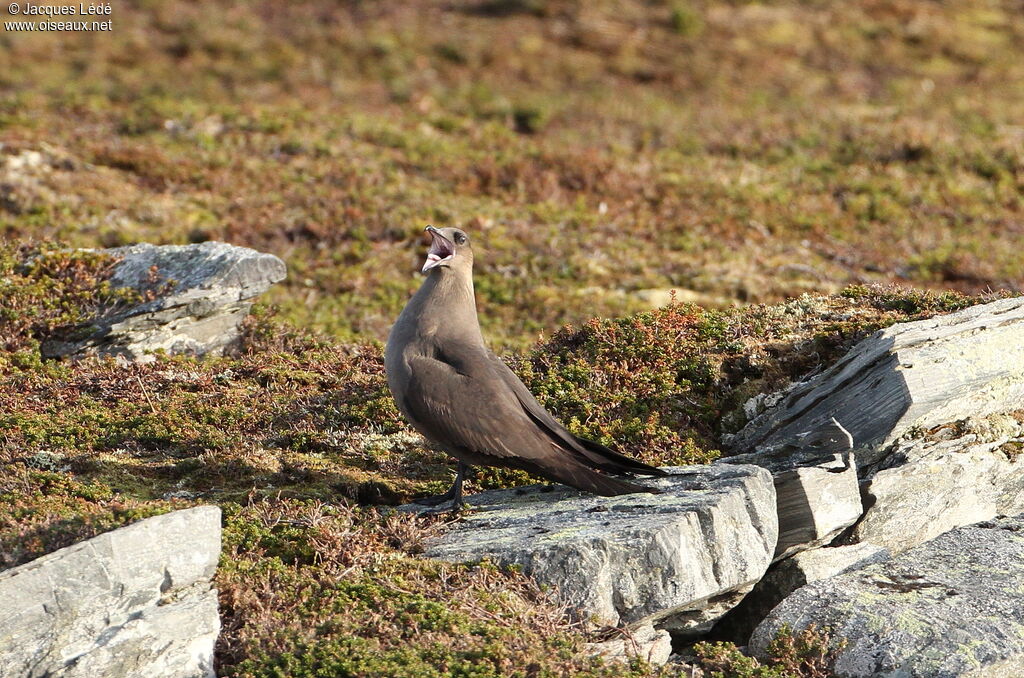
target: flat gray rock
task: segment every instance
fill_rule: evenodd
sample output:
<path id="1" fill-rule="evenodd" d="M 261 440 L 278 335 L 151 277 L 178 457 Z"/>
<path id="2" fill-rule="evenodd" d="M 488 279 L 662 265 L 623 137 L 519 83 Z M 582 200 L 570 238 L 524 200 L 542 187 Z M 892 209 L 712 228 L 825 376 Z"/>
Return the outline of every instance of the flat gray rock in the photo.
<path id="1" fill-rule="evenodd" d="M 754 454 L 742 455 L 717 460 L 715 464 L 735 464 L 750 460 L 773 471 L 777 502 L 779 533 L 775 559 L 779 560 L 797 552 L 818 547 L 829 543 L 861 517 L 863 509 L 857 467 L 852 458 L 852 439 L 848 431 L 834 418 L 815 429 L 807 431 L 793 437 L 788 448 L 791 453 L 805 459 L 830 459 L 813 465 L 791 467 L 784 456 L 776 459 Z"/>
<path id="2" fill-rule="evenodd" d="M 630 625 L 648 621 L 684 634 L 706 629 L 736 603 L 764 573 L 774 554 L 777 536 L 775 497 L 771 474 L 756 466 L 722 465 L 669 468 L 676 476 L 643 482 L 663 489 L 663 495 L 638 494 L 607 498 L 583 494 L 568 488 L 537 486 L 481 493 L 467 499 L 477 510 L 464 518 L 452 530 L 427 545 L 426 556 L 456 562 L 475 562 L 486 558 L 500 565 L 518 565 L 539 583 L 556 589 L 562 600 L 583 616 L 591 616 L 604 625 Z"/>
<path id="3" fill-rule="evenodd" d="M 749 645 L 754 655 L 763 656 L 767 645 L 784 624 L 797 632 L 811 624 L 832 629 L 834 638 L 845 638 L 848 644 L 838 655 L 834 670 L 838 677 L 897 676 L 904 678 L 940 678 L 1024 675 L 1024 549 L 1024 514 L 959 528 L 886 561 L 804 586 L 783 601 L 755 631 Z"/>
<path id="4" fill-rule="evenodd" d="M 893 442 L 913 428 L 926 429 L 970 416 L 981 417 L 1018 408 L 1024 399 L 1024 296 L 971 307 L 949 315 L 891 326 L 858 343 L 849 353 L 825 371 L 782 392 L 762 399 L 770 404 L 727 442 L 731 449 L 740 454 L 740 463 L 757 463 L 778 470 L 828 461 L 816 447 L 803 444 L 800 438 L 826 427 L 833 417 L 851 434 L 857 466 L 861 468 L 879 461 Z"/>
<path id="5" fill-rule="evenodd" d="M 213 647 L 219 631 L 217 592 L 210 586 L 220 555 L 220 508 L 203 506 L 149 518 L 60 550 L 0 573 L 0 676 L 15 678 L 94 678 L 98 676 L 144 676 L 148 678 L 213 678 Z"/>
<path id="6" fill-rule="evenodd" d="M 896 553 L 930 540 L 953 528 L 1024 511 L 1024 462 L 1011 451 L 1019 451 L 1024 443 L 1024 427 L 1011 416 L 994 415 L 985 419 L 971 419 L 953 426 L 941 428 L 927 436 L 902 439 L 895 444 L 885 466 L 876 471 L 864 491 L 872 498 L 863 516 L 846 538 L 848 543 L 867 542 L 883 546 Z"/>
<path id="7" fill-rule="evenodd" d="M 802 467 L 779 472 L 774 475 L 778 506 L 779 538 L 774 559 L 779 560 L 795 553 L 828 544 L 844 530 L 855 524 L 862 515 L 863 510 L 856 466 L 848 456 L 830 464 Z"/>
<path id="8" fill-rule="evenodd" d="M 40 347 L 44 357 L 77 356 L 95 354 L 116 356 L 134 362 L 150 360 L 149 353 L 160 349 L 172 354 L 217 355 L 238 341 L 239 325 L 249 312 L 253 299 L 286 276 L 285 264 L 276 256 L 220 242 L 206 242 L 184 246 L 158 246 L 143 244 L 105 250 L 109 254 L 120 258 L 110 282 L 115 287 L 126 287 L 142 292 L 145 301 L 129 308 L 121 308 L 93 319 L 83 337 L 72 340 L 48 340 Z"/>

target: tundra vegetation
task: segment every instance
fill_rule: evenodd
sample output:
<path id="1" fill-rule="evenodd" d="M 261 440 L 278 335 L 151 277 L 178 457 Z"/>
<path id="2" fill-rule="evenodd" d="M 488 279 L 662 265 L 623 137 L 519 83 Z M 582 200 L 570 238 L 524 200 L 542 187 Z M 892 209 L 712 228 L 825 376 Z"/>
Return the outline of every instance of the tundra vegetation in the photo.
<path id="1" fill-rule="evenodd" d="M 198 503 L 218 503 L 226 513 L 218 671 L 227 676 L 672 675 L 672 668 L 609 666 L 583 652 L 593 630 L 569 623 L 550 597 L 514 571 L 424 563 L 415 553 L 444 520 L 390 516 L 377 509 L 448 487 L 451 462 L 404 426 L 387 393 L 379 343 L 417 282 L 426 223 L 463 226 L 477 243 L 477 294 L 485 333 L 540 399 L 574 431 L 603 440 L 649 463 L 699 463 L 719 456 L 718 435 L 740 424 L 732 414 L 745 399 L 823 366 L 877 327 L 963 308 L 995 289 L 1020 290 L 1024 266 L 1016 248 L 1023 218 L 1024 19 L 1013 2 L 890 0 L 852 3 L 564 1 L 234 3 L 119 2 L 110 34 L 0 32 L 0 459 L 0 567 L 8 567 L 138 518 Z M 159 356 L 150 364 L 125 367 L 108 360 L 43 362 L 38 342 L 77 332 L 95 310 L 137 300 L 107 283 L 112 260 L 66 248 L 225 240 L 284 257 L 290 274 L 249 322 L 237 355 L 212 360 Z M 821 637 L 780 638 L 777 666 L 758 666 L 720 646 L 701 649 L 706 668 L 729 675 L 820 675 Z M 485 469 L 473 488 L 529 482 L 522 474 Z"/>

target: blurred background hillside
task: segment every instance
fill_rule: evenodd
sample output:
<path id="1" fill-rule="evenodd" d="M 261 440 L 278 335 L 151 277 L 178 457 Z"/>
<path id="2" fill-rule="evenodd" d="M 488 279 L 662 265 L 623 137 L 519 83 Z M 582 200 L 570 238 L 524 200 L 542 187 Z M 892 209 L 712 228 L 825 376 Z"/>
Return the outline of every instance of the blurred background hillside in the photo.
<path id="1" fill-rule="evenodd" d="M 500 346 L 522 346 L 562 323 L 660 305 L 674 287 L 680 299 L 715 305 L 774 300 L 805 291 L 834 291 L 851 282 L 896 281 L 972 292 L 1024 284 L 1019 242 L 1024 222 L 1024 9 L 1019 0 L 804 2 L 489 0 L 470 2 L 113 2 L 111 33 L 0 32 L 0 238 L 52 237 L 88 246 L 223 240 L 275 253 L 287 261 L 291 276 L 274 297 L 286 318 L 344 338 L 381 338 L 418 280 L 424 245 L 418 236 L 427 223 L 463 226 L 479 248 L 477 286 L 486 331 Z"/>

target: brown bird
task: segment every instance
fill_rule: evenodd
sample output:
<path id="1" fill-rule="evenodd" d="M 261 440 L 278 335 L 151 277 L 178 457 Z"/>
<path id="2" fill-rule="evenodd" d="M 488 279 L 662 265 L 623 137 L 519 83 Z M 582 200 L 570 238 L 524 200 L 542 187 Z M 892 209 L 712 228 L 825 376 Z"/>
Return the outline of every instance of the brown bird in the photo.
<path id="1" fill-rule="evenodd" d="M 640 492 L 660 492 L 607 474 L 664 476 L 668 473 L 628 457 L 598 443 L 571 434 L 541 406 L 518 377 L 485 345 L 478 321 L 472 276 L 473 255 L 468 236 L 460 229 L 426 227 L 433 238 L 422 271 L 430 274 L 403 310 L 390 333 L 385 352 L 385 364 L 389 386 L 399 409 L 419 432 L 460 461 L 453 486 L 445 494 L 418 502 L 437 506 L 451 500 L 453 510 L 462 506 L 462 481 L 474 464 L 515 468 L 598 495 L 611 496 Z"/>

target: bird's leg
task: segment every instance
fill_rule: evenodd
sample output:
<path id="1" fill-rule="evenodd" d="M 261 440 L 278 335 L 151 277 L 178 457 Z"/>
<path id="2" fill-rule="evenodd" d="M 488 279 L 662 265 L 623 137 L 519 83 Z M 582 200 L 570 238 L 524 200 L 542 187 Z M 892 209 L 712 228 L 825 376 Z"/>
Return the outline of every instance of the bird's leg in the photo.
<path id="1" fill-rule="evenodd" d="M 432 507 L 440 507 L 445 504 L 451 502 L 450 510 L 455 511 L 465 508 L 466 504 L 463 500 L 463 482 L 465 477 L 471 470 L 470 466 L 460 461 L 455 479 L 451 487 L 444 494 L 415 500 L 414 503 Z"/>
<path id="2" fill-rule="evenodd" d="M 466 476 L 470 469 L 470 466 L 461 461 L 459 461 L 457 473 L 451 489 L 452 495 L 452 510 L 457 511 L 463 509 L 466 505 L 463 499 L 463 483 Z"/>

